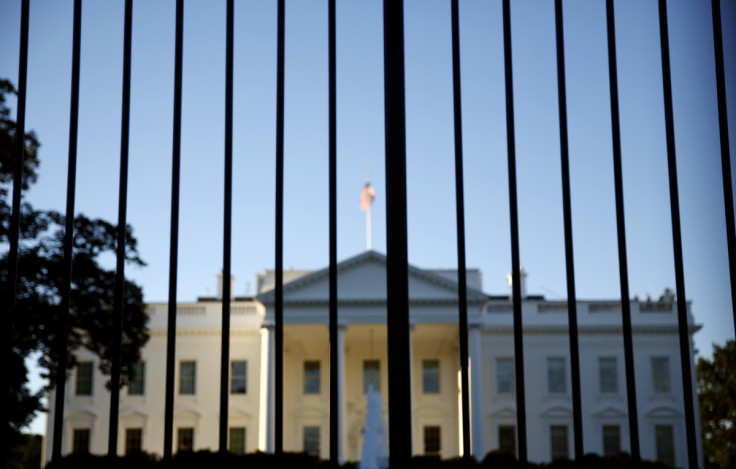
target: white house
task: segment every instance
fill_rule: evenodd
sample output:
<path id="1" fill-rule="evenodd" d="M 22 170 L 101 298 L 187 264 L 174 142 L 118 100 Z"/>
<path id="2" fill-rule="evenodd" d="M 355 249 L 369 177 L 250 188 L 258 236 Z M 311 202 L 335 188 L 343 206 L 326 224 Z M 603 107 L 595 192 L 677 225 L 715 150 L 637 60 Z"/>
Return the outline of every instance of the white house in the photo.
<path id="1" fill-rule="evenodd" d="M 412 368 L 413 453 L 453 457 L 461 452 L 458 306 L 457 271 L 410 268 L 409 276 Z M 313 271 L 284 271 L 284 450 L 308 452 L 329 457 L 328 269 Z M 360 459 L 368 386 L 380 390 L 387 408 L 386 257 L 369 250 L 338 264 L 339 376 L 343 392 L 339 399 L 341 429 L 339 453 L 342 460 L 353 461 Z M 687 456 L 676 313 L 672 297 L 659 302 L 631 302 L 641 456 L 685 467 Z M 516 411 L 511 303 L 508 297 L 489 296 L 481 291 L 480 271 L 467 270 L 472 448 L 478 458 L 497 448 L 516 452 Z M 538 462 L 573 456 L 572 401 L 566 301 L 547 301 L 542 296 L 525 296 L 522 301 L 529 460 Z M 231 311 L 229 446 L 232 452 L 271 451 L 273 446 L 273 270 L 257 276 L 257 297 L 233 299 Z M 585 453 L 610 454 L 629 450 L 626 392 L 620 301 L 578 301 L 578 314 Z M 217 298 L 203 298 L 196 302 L 177 305 L 176 374 L 174 425 L 175 449 L 216 449 L 218 443 L 221 303 Z M 139 377 L 121 392 L 119 453 L 141 450 L 162 454 L 167 304 L 149 304 L 151 339 L 142 352 Z M 109 395 L 93 354 L 80 351 L 78 364 L 66 386 L 63 451 L 107 452 Z M 50 459 L 54 410 L 50 407 L 43 459 Z M 691 335 L 699 329 L 688 310 Z"/>

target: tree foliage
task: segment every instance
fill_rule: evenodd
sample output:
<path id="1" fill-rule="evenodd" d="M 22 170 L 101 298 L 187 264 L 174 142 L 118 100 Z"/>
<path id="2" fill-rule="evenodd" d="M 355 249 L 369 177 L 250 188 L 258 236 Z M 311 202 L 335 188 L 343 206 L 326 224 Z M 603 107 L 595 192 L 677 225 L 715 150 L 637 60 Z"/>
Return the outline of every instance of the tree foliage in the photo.
<path id="1" fill-rule="evenodd" d="M 20 240 L 12 357 L 9 369 L 11 384 L 11 408 L 10 425 L 15 433 L 31 421 L 36 411 L 41 410 L 40 400 L 44 391 L 33 393 L 28 390 L 25 357 L 34 352 L 41 352 L 39 364 L 47 375 L 55 370 L 58 356 L 53 343 L 60 326 L 60 306 L 64 272 L 63 242 L 65 217 L 58 212 L 47 210 L 36 210 L 24 199 L 21 210 Z M 116 226 L 106 221 L 78 215 L 74 219 L 73 262 L 71 282 L 68 357 L 69 369 L 76 365 L 73 352 L 85 347 L 99 356 L 99 367 L 105 374 L 110 374 L 113 354 L 113 296 L 115 284 L 115 271 L 100 264 L 101 255 L 114 255 L 117 243 Z M 0 80 L 0 247 L 6 247 L 0 258 L 0 298 L 4 310 L 10 299 L 7 248 L 9 242 L 12 182 L 15 165 L 15 123 L 11 118 L 6 98 L 16 92 L 8 80 Z M 122 367 L 123 383 L 128 381 L 133 363 L 140 359 L 140 350 L 148 339 L 142 288 L 127 280 L 124 287 L 124 319 L 122 345 Z M 37 181 L 39 164 L 38 153 L 39 143 L 33 132 L 25 135 L 24 178 L 22 189 L 26 190 Z M 129 265 L 145 266 L 138 254 L 131 226 L 127 226 L 126 260 Z"/>
<path id="2" fill-rule="evenodd" d="M 736 341 L 731 340 L 727 342 L 725 346 L 714 345 L 713 360 L 701 358 L 697 362 L 698 390 L 700 409 L 701 424 L 703 435 L 703 449 L 706 462 L 709 467 L 726 468 L 736 468 Z"/>

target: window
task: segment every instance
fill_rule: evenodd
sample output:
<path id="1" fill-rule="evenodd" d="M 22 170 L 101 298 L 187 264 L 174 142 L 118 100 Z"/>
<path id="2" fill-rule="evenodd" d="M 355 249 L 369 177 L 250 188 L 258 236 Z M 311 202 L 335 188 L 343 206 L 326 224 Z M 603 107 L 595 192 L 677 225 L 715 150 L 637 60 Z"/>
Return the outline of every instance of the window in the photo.
<path id="1" fill-rule="evenodd" d="M 617 363 L 616 358 L 599 358 L 599 375 L 600 393 L 618 393 L 617 372 Z"/>
<path id="2" fill-rule="evenodd" d="M 304 394 L 320 394 L 320 382 L 321 374 L 319 361 L 304 361 Z"/>
<path id="3" fill-rule="evenodd" d="M 510 358 L 496 358 L 496 386 L 498 394 L 506 394 L 514 392 L 514 373 L 513 360 Z"/>
<path id="4" fill-rule="evenodd" d="M 655 425 L 656 450 L 657 460 L 658 460 L 670 466 L 674 467 L 675 463 L 674 446 L 674 436 L 673 427 L 670 425 Z"/>
<path id="5" fill-rule="evenodd" d="M 229 437 L 230 441 L 229 450 L 232 454 L 240 455 L 244 454 L 246 450 L 246 429 L 243 427 L 234 427 L 229 429 Z"/>
<path id="6" fill-rule="evenodd" d="M 90 362 L 79 362 L 77 366 L 76 381 L 76 395 L 92 395 L 93 383 L 93 362 L 89 361 Z"/>
<path id="7" fill-rule="evenodd" d="M 127 428 L 125 434 L 125 454 L 130 454 L 140 452 L 142 451 L 142 428 Z"/>
<path id="8" fill-rule="evenodd" d="M 498 426 L 498 447 L 499 451 L 503 451 L 516 456 L 516 433 L 515 426 L 511 425 L 506 426 Z"/>
<path id="9" fill-rule="evenodd" d="M 440 456 L 442 452 L 441 447 L 441 430 L 440 426 L 424 426 L 424 454 L 434 456 Z"/>
<path id="10" fill-rule="evenodd" d="M 231 364 L 231 394 L 247 394 L 247 361 L 233 361 Z"/>
<path id="11" fill-rule="evenodd" d="M 196 361 L 182 361 L 180 364 L 180 372 L 179 395 L 195 395 L 196 370 Z"/>
<path id="12" fill-rule="evenodd" d="M 86 428 L 86 429 L 73 429 L 72 450 L 73 453 L 89 453 L 90 435 L 90 429 Z"/>
<path id="13" fill-rule="evenodd" d="M 548 393 L 566 393 L 566 387 L 565 364 L 564 358 L 547 358 L 548 376 Z"/>
<path id="14" fill-rule="evenodd" d="M 614 456 L 620 453 L 621 451 L 620 426 L 616 425 L 604 425 L 602 430 L 603 436 L 603 453 L 605 457 Z"/>
<path id="15" fill-rule="evenodd" d="M 658 393 L 670 393 L 670 381 L 669 358 L 665 357 L 651 358 L 652 384 L 653 392 Z"/>
<path id="16" fill-rule="evenodd" d="M 363 363 L 363 391 L 367 394 L 372 387 L 374 392 L 380 392 L 380 364 L 379 360 L 365 360 Z"/>
<path id="17" fill-rule="evenodd" d="M 422 385 L 423 393 L 428 394 L 436 394 L 440 392 L 439 375 L 439 360 L 433 359 L 435 360 L 423 360 L 422 365 Z"/>
<path id="18" fill-rule="evenodd" d="M 551 455 L 552 461 L 563 460 L 569 459 L 568 444 L 568 430 L 567 426 L 561 425 L 554 425 L 550 427 L 551 445 Z"/>
<path id="19" fill-rule="evenodd" d="M 193 451 L 194 447 L 193 443 L 194 435 L 194 428 L 178 428 L 177 437 L 177 443 L 178 451 L 182 452 L 185 451 Z"/>
<path id="20" fill-rule="evenodd" d="M 310 455 L 316 456 L 320 456 L 320 427 L 304 427 L 303 432 L 303 440 L 304 452 Z"/>
<path id="21" fill-rule="evenodd" d="M 141 361 L 132 365 L 132 373 L 131 378 L 128 385 L 128 395 L 143 395 L 145 388 L 145 362 Z"/>

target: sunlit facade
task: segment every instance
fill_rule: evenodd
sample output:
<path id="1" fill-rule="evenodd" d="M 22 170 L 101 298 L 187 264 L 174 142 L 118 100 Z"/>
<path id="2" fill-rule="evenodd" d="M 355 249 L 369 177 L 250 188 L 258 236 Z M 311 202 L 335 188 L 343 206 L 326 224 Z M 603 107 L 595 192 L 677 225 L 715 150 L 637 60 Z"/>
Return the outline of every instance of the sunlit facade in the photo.
<path id="1" fill-rule="evenodd" d="M 462 453 L 457 271 L 409 268 L 412 377 L 413 453 L 453 457 Z M 360 460 L 367 389 L 380 390 L 387 418 L 388 365 L 386 323 L 386 257 L 369 250 L 338 264 L 338 357 L 340 438 L 338 452 L 342 461 Z M 328 271 L 284 271 L 284 450 L 309 452 L 326 459 L 329 455 L 329 406 Z M 526 295 L 523 287 L 524 360 L 529 461 L 542 461 L 574 457 L 567 303 Z M 512 304 L 508 298 L 482 293 L 480 271 L 468 270 L 468 301 L 472 448 L 478 458 L 495 449 L 517 451 Z M 687 458 L 676 314 L 672 297 L 656 302 L 632 302 L 637 397 L 642 457 L 684 466 Z M 257 277 L 256 297 L 234 299 L 231 308 L 231 332 L 228 433 L 231 452 L 273 451 L 274 271 L 265 271 Z M 578 301 L 578 314 L 585 453 L 608 455 L 629 450 L 626 387 L 619 301 Z M 218 448 L 220 374 L 221 302 L 217 297 L 177 305 L 177 322 L 174 426 L 174 451 Z M 148 304 L 150 341 L 143 350 L 137 377 L 121 392 L 119 454 L 137 450 L 163 454 L 167 304 Z M 80 351 L 78 364 L 67 383 L 62 452 L 107 453 L 109 395 L 93 354 Z M 50 458 L 53 414 L 51 407 L 44 446 L 44 461 Z M 689 312 L 691 336 L 698 329 Z"/>

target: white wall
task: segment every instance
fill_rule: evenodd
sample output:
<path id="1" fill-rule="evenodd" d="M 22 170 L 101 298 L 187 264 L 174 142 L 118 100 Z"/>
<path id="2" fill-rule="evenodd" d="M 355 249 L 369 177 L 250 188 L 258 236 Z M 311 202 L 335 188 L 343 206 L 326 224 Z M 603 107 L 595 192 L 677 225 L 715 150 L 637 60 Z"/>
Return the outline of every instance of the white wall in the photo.
<path id="1" fill-rule="evenodd" d="M 413 445 L 415 455 L 423 452 L 423 428 L 428 425 L 441 425 L 442 457 L 456 456 L 460 450 L 457 308 L 447 284 L 437 283 L 432 294 L 432 278 L 417 276 L 417 291 L 425 292 L 425 301 L 411 305 L 411 317 L 416 326 L 412 331 Z M 529 459 L 536 462 L 550 461 L 550 425 L 568 425 L 569 455 L 574 455 L 567 314 L 562 303 L 526 300 L 523 307 L 526 394 Z M 674 425 L 676 462 L 683 467 L 687 461 L 676 315 L 673 309 L 650 313 L 639 303 L 632 303 L 637 397 L 642 458 L 655 459 L 654 427 L 658 424 Z M 610 424 L 621 427 L 621 450 L 629 451 L 625 372 L 620 310 L 615 302 L 580 302 L 578 306 L 585 452 L 603 453 L 602 426 Z M 174 445 L 177 427 L 194 427 L 194 449 L 215 449 L 218 443 L 221 303 L 210 301 L 178 305 L 177 325 Z M 321 458 L 329 457 L 329 356 L 326 302 L 288 304 L 285 349 L 285 450 L 303 450 L 303 426 L 321 426 Z M 358 460 L 361 448 L 360 432 L 365 414 L 365 396 L 362 390 L 362 362 L 373 357 L 381 362 L 381 388 L 386 416 L 388 390 L 385 321 L 386 308 L 373 294 L 380 293 L 380 282 L 362 280 L 356 270 L 341 284 L 356 296 L 361 284 L 371 300 L 361 302 L 357 296 L 340 306 L 340 318 L 345 324 L 345 455 L 347 460 Z M 473 448 L 479 458 L 498 446 L 498 425 L 516 425 L 516 394 L 497 395 L 495 383 L 495 359 L 514 356 L 512 318 L 507 300 L 492 300 L 489 308 L 470 305 L 469 316 L 479 329 L 480 363 L 470 365 L 482 373 L 480 408 L 473 408 L 474 418 L 482 419 L 482 448 Z M 123 454 L 125 428 L 143 428 L 143 450 L 162 454 L 165 376 L 166 304 L 153 304 L 149 306 L 151 339 L 142 353 L 146 363 L 145 396 L 128 396 L 126 388 L 121 392 L 119 452 Z M 248 393 L 244 396 L 230 395 L 230 427 L 247 427 L 247 451 L 255 451 L 259 444 L 259 420 L 266 417 L 261 398 L 262 324 L 271 311 L 258 302 L 234 302 L 231 335 L 231 360 L 248 360 Z M 74 372 L 67 383 L 63 451 L 70 452 L 72 428 L 91 428 L 91 452 L 103 454 L 107 451 L 109 395 L 104 385 L 106 378 L 95 371 L 93 396 L 76 396 Z M 618 392 L 609 395 L 600 393 L 598 363 L 600 356 L 617 358 Z M 652 356 L 670 358 L 670 393 L 652 392 L 650 360 Z M 566 361 L 566 393 L 547 393 L 547 357 L 561 357 Z M 441 394 L 423 394 L 421 376 L 423 359 L 440 359 Z M 195 396 L 178 395 L 178 362 L 192 359 L 198 364 Z M 321 394 L 303 395 L 303 361 L 318 359 L 321 363 Z M 295 291 L 293 298 L 316 300 L 315 293 L 323 290 L 318 283 L 305 282 L 303 292 Z M 52 395 L 44 458 L 50 459 L 54 408 Z M 375 280 L 378 266 L 371 264 L 362 272 Z M 83 350 L 78 353 L 79 360 L 96 360 L 93 354 Z M 374 330 L 373 342 L 369 342 L 368 330 Z"/>

